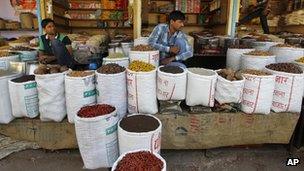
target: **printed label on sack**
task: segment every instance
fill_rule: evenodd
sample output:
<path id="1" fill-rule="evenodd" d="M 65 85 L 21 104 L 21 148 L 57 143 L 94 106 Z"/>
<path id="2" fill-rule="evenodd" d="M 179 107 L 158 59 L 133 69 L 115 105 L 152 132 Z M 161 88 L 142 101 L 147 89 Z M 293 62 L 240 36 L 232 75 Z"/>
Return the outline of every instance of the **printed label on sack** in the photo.
<path id="1" fill-rule="evenodd" d="M 159 60 L 159 53 L 155 54 L 150 55 L 152 54 L 150 54 L 149 59 L 150 59 L 149 63 L 154 65 L 157 64 L 158 64 Z"/>
<path id="2" fill-rule="evenodd" d="M 117 131 L 117 124 L 114 125 L 106 129 L 106 135 L 109 135 Z"/>
<path id="3" fill-rule="evenodd" d="M 85 91 L 83 94 L 84 99 L 85 98 L 93 96 L 97 95 L 96 94 L 96 90 L 95 89 L 93 90 Z"/>
<path id="4" fill-rule="evenodd" d="M 131 73 L 127 73 L 127 79 L 128 95 L 128 109 L 129 113 L 137 113 L 138 108 L 137 99 L 138 101 L 137 96 L 137 91 L 136 78 L 135 74 Z"/>
<path id="5" fill-rule="evenodd" d="M 24 85 L 24 88 L 25 90 L 35 88 L 37 87 L 37 83 L 35 82 L 31 83 L 29 83 Z"/>
<path id="6" fill-rule="evenodd" d="M 243 94 L 242 105 L 246 107 L 251 109 L 252 111 L 249 113 L 253 113 L 255 110 L 256 105 L 257 107 L 258 100 L 261 81 L 261 78 L 259 78 L 245 75 L 246 82 L 245 86 L 243 90 Z"/>
<path id="7" fill-rule="evenodd" d="M 275 87 L 272 106 L 273 108 L 278 110 L 279 111 L 286 111 L 289 106 L 292 94 L 292 90 L 294 85 L 294 77 L 283 76 L 281 75 L 277 75 L 275 79 L 276 85 Z"/>
<path id="8" fill-rule="evenodd" d="M 157 95 L 159 99 L 164 100 L 170 100 L 172 98 L 175 88 L 175 82 L 161 77 L 158 74 L 157 79 Z"/>
<path id="9" fill-rule="evenodd" d="M 27 114 L 29 117 L 33 117 L 38 114 L 38 94 L 33 95 L 27 96 L 24 97 L 25 105 L 27 113 Z"/>
<path id="10" fill-rule="evenodd" d="M 117 159 L 119 157 L 118 150 L 118 145 L 117 138 L 112 141 L 107 143 L 106 144 L 106 148 L 108 163 L 109 166 L 113 165 L 113 164 Z"/>
<path id="11" fill-rule="evenodd" d="M 160 153 L 161 145 L 161 132 L 157 133 L 156 135 L 156 133 L 152 135 L 151 150 L 153 152 Z"/>

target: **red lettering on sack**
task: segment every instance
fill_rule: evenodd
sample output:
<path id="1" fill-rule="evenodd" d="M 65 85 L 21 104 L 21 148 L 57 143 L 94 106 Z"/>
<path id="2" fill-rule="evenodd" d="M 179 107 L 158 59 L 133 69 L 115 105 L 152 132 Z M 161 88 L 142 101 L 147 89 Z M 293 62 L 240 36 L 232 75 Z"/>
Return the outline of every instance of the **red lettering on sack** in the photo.
<path id="1" fill-rule="evenodd" d="M 276 90 L 274 90 L 274 95 L 277 96 L 284 98 L 285 96 L 285 92 Z"/>
<path id="2" fill-rule="evenodd" d="M 152 55 L 152 60 L 154 60 L 154 62 L 160 61 L 159 60 L 159 54 L 156 54 Z"/>
<path id="3" fill-rule="evenodd" d="M 287 106 L 287 105 L 277 102 L 273 101 L 272 104 L 272 106 L 277 108 L 282 109 L 284 110 Z"/>
<path id="4" fill-rule="evenodd" d="M 161 138 L 160 133 L 157 138 L 154 142 L 154 150 L 158 150 L 157 151 L 160 149 L 161 143 Z"/>
<path id="5" fill-rule="evenodd" d="M 133 79 L 127 79 L 127 85 L 129 86 L 133 84 Z"/>
<path id="6" fill-rule="evenodd" d="M 129 100 L 134 100 L 134 95 L 130 93 L 128 93 L 128 96 Z"/>
<path id="7" fill-rule="evenodd" d="M 244 95 L 245 94 L 253 95 L 254 94 L 254 90 L 246 88 L 244 88 L 243 91 Z"/>
<path id="8" fill-rule="evenodd" d="M 255 79 L 255 77 L 247 76 L 246 74 L 245 79 L 249 81 L 254 81 Z"/>
<path id="9" fill-rule="evenodd" d="M 128 107 L 129 111 L 136 111 L 136 106 L 130 105 L 129 103 Z"/>
<path id="10" fill-rule="evenodd" d="M 275 81 L 280 84 L 286 84 L 289 78 L 287 77 L 280 76 L 276 76 L 276 77 Z"/>
<path id="11" fill-rule="evenodd" d="M 157 80 L 159 84 L 162 84 L 162 79 L 159 77 L 157 77 Z"/>
<path id="12" fill-rule="evenodd" d="M 169 81 L 168 80 L 164 80 L 164 85 L 167 87 L 169 85 Z"/>
<path id="13" fill-rule="evenodd" d="M 243 105 L 253 108 L 254 104 L 253 102 L 245 100 L 243 100 L 242 103 Z"/>

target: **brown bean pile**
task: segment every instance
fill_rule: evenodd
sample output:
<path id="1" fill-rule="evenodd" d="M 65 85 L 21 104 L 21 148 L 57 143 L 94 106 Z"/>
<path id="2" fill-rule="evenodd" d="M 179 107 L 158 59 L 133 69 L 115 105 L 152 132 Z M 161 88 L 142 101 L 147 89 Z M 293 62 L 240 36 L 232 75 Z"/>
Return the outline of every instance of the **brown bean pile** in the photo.
<path id="1" fill-rule="evenodd" d="M 220 76 L 230 81 L 234 81 L 241 80 L 243 79 L 240 73 L 235 71 L 231 69 L 221 69 L 221 70 L 217 72 Z"/>
<path id="2" fill-rule="evenodd" d="M 155 50 L 152 46 L 148 45 L 144 45 L 140 44 L 141 45 L 134 46 L 132 49 L 132 51 L 154 51 Z"/>
<path id="3" fill-rule="evenodd" d="M 121 161 L 119 161 L 115 170 L 116 171 L 161 171 L 163 168 L 164 163 L 152 153 L 147 151 L 138 151 L 140 152 L 129 153 L 124 156 Z"/>
<path id="4" fill-rule="evenodd" d="M 16 51 L 34 51 L 36 50 L 28 47 L 20 46 L 15 46 L 17 47 L 12 47 L 11 50 Z"/>
<path id="5" fill-rule="evenodd" d="M 35 75 L 25 75 L 23 76 L 22 76 L 18 78 L 13 79 L 10 81 L 17 83 L 21 83 L 30 81 L 34 81 L 35 79 Z"/>
<path id="6" fill-rule="evenodd" d="M 162 66 L 164 67 L 160 67 L 160 71 L 168 73 L 177 74 L 182 73 L 185 71 L 183 69 L 177 66 Z"/>
<path id="7" fill-rule="evenodd" d="M 272 75 L 270 73 L 258 70 L 250 69 L 244 69 L 246 70 L 242 70 L 241 73 L 244 74 L 248 74 L 260 76 L 265 76 Z"/>
<path id="8" fill-rule="evenodd" d="M 266 51 L 262 51 L 256 50 L 248 53 L 245 53 L 245 55 L 262 56 L 270 56 L 274 55 Z"/>
<path id="9" fill-rule="evenodd" d="M 93 75 L 94 72 L 90 71 L 86 72 L 87 71 L 73 71 L 69 73 L 68 76 L 73 77 L 84 77 L 88 76 Z"/>
<path id="10" fill-rule="evenodd" d="M 69 68 L 65 66 L 55 65 L 45 65 L 41 64 L 36 70 L 35 68 L 34 74 L 40 75 L 49 74 L 61 73 L 67 71 L 68 69 Z"/>
<path id="11" fill-rule="evenodd" d="M 298 66 L 296 64 L 290 63 L 278 63 L 274 64 L 271 64 L 266 66 L 266 68 L 277 71 L 290 73 L 299 74 L 303 73 L 302 69 Z"/>
<path id="12" fill-rule="evenodd" d="M 125 68 L 117 64 L 111 63 L 104 65 L 100 67 L 97 71 L 98 73 L 107 74 L 113 74 L 120 73 L 125 71 Z"/>

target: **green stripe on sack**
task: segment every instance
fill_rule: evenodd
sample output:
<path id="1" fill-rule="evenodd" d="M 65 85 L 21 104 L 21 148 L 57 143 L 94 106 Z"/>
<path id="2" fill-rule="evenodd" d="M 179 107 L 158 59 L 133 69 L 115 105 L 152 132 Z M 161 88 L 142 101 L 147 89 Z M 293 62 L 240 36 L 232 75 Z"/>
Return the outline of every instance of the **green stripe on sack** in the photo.
<path id="1" fill-rule="evenodd" d="M 112 134 L 113 133 L 117 131 L 117 124 L 113 125 L 113 126 L 106 129 L 106 135 Z"/>
<path id="2" fill-rule="evenodd" d="M 37 83 L 35 82 L 31 83 L 29 83 L 24 85 L 24 88 L 25 90 L 35 88 L 37 87 Z"/>
<path id="3" fill-rule="evenodd" d="M 95 96 L 96 94 L 96 90 L 94 89 L 95 90 L 85 91 L 83 96 L 85 97 L 83 98 L 92 97 L 90 96 Z"/>

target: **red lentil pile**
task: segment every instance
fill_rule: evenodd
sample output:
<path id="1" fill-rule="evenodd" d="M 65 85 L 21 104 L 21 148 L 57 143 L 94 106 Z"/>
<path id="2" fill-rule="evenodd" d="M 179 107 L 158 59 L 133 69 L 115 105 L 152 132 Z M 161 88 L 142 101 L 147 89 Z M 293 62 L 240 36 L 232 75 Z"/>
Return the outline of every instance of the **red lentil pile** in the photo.
<path id="1" fill-rule="evenodd" d="M 90 118 L 104 115 L 112 113 L 115 109 L 115 107 L 105 104 L 96 104 L 98 105 L 86 106 L 81 108 L 77 115 L 82 118 Z"/>
<path id="2" fill-rule="evenodd" d="M 116 171 L 140 171 L 160 171 L 163 169 L 164 165 L 162 161 L 150 152 L 146 151 L 138 151 L 140 152 L 130 153 L 123 157 L 121 161 L 118 164 L 115 170 Z"/>

